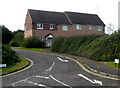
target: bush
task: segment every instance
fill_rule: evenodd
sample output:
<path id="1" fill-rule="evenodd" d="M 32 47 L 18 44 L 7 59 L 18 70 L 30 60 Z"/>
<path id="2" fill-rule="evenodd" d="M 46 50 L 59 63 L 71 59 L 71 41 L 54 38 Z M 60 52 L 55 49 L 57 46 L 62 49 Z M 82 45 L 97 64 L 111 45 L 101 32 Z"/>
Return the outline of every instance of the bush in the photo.
<path id="1" fill-rule="evenodd" d="M 43 48 L 45 43 L 40 40 L 39 38 L 35 37 L 31 37 L 24 39 L 23 43 L 23 47 L 28 48 Z"/>
<path id="2" fill-rule="evenodd" d="M 20 45 L 18 40 L 12 40 L 10 43 L 11 46 L 16 47 L 20 46 Z"/>
<path id="3" fill-rule="evenodd" d="M 16 64 L 16 63 L 20 61 L 19 58 L 14 50 L 12 50 L 9 46 L 3 45 L 2 46 L 2 62 L 3 64 L 7 64 L 7 66 L 12 66 Z"/>
<path id="4" fill-rule="evenodd" d="M 120 58 L 120 31 L 111 35 L 96 35 L 80 36 L 66 37 L 62 37 L 56 38 L 53 42 L 51 49 L 52 51 L 61 53 L 65 53 L 69 54 L 76 55 L 88 58 L 89 59 L 100 61 L 114 61 L 115 58 Z"/>

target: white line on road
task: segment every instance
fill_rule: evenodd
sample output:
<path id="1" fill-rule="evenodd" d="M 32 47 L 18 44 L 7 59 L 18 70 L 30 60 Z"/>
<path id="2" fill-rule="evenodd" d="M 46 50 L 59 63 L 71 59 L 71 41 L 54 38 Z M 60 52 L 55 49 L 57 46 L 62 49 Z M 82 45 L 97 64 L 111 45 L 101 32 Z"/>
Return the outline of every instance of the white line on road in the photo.
<path id="1" fill-rule="evenodd" d="M 64 62 L 68 62 L 68 60 L 64 60 L 59 57 L 57 57 L 60 61 Z"/>
<path id="2" fill-rule="evenodd" d="M 24 81 L 27 83 L 32 84 L 38 86 L 49 88 L 45 85 L 41 84 L 30 81 Z"/>
<path id="3" fill-rule="evenodd" d="M 50 76 L 51 78 L 57 82 L 65 86 L 72 88 L 72 87 L 67 84 L 64 83 L 58 80 L 51 75 Z"/>
<path id="4" fill-rule="evenodd" d="M 81 74 L 79 74 L 77 75 L 85 79 L 94 84 L 98 84 L 102 86 L 102 81 L 99 81 L 94 79 L 92 80 L 85 76 Z"/>
<path id="5" fill-rule="evenodd" d="M 12 83 L 12 86 L 16 86 L 14 85 L 18 83 L 25 81 L 24 82 L 29 79 L 35 76 L 34 74 L 33 76 L 26 78 L 17 82 Z"/>
<path id="6" fill-rule="evenodd" d="M 49 69 L 45 70 L 47 71 L 51 71 L 51 70 L 53 67 L 55 63 L 54 61 L 52 65 Z"/>
<path id="7" fill-rule="evenodd" d="M 37 75 L 34 77 L 40 78 L 49 79 L 51 77 L 41 76 Z"/>

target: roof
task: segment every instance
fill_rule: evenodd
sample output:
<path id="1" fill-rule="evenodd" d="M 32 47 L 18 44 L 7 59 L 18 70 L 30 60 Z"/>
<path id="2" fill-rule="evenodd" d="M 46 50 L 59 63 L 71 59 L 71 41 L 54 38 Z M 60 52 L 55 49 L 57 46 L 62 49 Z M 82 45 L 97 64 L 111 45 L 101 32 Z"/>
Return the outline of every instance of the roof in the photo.
<path id="1" fill-rule="evenodd" d="M 73 24 L 81 24 L 85 25 L 83 24 L 97 25 L 104 25 L 105 27 L 105 25 L 102 20 L 97 16 L 99 15 L 93 14 L 80 13 L 74 12 L 65 12 Z"/>
<path id="2" fill-rule="evenodd" d="M 99 15 L 91 14 L 82 13 L 72 12 L 66 12 L 68 11 L 64 12 L 56 12 L 48 11 L 36 10 L 28 9 L 28 11 L 30 14 L 32 21 L 32 23 L 44 23 L 59 24 L 81 24 L 85 25 L 83 24 L 98 25 L 102 25 L 106 26 L 105 25 L 102 20 L 97 16 Z"/>
<path id="3" fill-rule="evenodd" d="M 32 10 L 30 9 L 28 10 L 31 16 L 33 24 L 34 23 L 46 23 L 59 24 L 69 24 L 69 22 L 64 13 L 60 12 L 44 11 L 40 10 Z"/>

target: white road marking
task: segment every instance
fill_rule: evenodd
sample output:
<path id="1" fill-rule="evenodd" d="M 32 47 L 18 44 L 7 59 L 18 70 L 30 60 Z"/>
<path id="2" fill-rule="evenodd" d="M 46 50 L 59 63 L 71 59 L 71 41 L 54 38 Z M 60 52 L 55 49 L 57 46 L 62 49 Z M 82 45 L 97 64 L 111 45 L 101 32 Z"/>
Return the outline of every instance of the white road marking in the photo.
<path id="1" fill-rule="evenodd" d="M 102 81 L 99 81 L 94 79 L 92 80 L 85 76 L 81 74 L 79 74 L 77 75 L 85 79 L 94 84 L 98 84 L 102 86 Z"/>
<path id="2" fill-rule="evenodd" d="M 38 86 L 46 87 L 49 88 L 45 85 L 41 84 L 30 81 L 24 81 L 27 83 L 32 84 Z"/>
<path id="3" fill-rule="evenodd" d="M 49 79 L 51 77 L 48 77 L 36 75 L 35 77 L 40 78 Z"/>
<path id="4" fill-rule="evenodd" d="M 72 87 L 67 84 L 64 83 L 58 80 L 51 75 L 50 76 L 51 78 L 57 82 L 65 86 L 72 88 Z"/>
<path id="5" fill-rule="evenodd" d="M 52 66 L 45 71 L 51 71 L 51 70 L 53 67 L 55 63 L 54 61 L 52 65 Z"/>
<path id="6" fill-rule="evenodd" d="M 12 83 L 12 87 L 13 86 L 16 84 L 24 81 L 24 82 L 31 78 L 35 76 L 34 74 L 33 76 L 26 78 L 17 82 Z"/>
<path id="7" fill-rule="evenodd" d="M 64 62 L 68 62 L 68 60 L 64 60 L 59 57 L 57 57 L 60 61 Z"/>
<path id="8" fill-rule="evenodd" d="M 32 76 L 19 81 L 12 84 L 13 87 L 15 87 L 15 85 L 19 83 L 24 82 L 38 86 L 47 87 L 48 88 L 48 87 L 42 84 L 31 82 L 33 81 L 29 81 L 27 80 L 33 77 L 37 77 L 42 78 L 49 79 L 50 77 L 41 76 L 35 75 Z"/>

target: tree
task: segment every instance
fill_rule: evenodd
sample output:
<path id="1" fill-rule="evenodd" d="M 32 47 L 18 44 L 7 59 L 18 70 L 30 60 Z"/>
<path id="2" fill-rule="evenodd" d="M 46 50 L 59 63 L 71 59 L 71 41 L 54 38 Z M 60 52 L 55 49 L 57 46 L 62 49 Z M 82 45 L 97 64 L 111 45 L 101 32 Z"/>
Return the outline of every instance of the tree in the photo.
<path id="1" fill-rule="evenodd" d="M 16 46 L 21 46 L 24 38 L 24 31 L 22 30 L 18 30 L 13 32 L 13 36 L 14 36 L 11 42 L 10 41 L 11 46 L 18 47 Z"/>
<path id="2" fill-rule="evenodd" d="M 110 23 L 109 24 L 107 29 L 108 33 L 108 34 L 112 34 L 114 31 L 114 25 Z"/>
<path id="3" fill-rule="evenodd" d="M 0 24 L 0 30 L 2 30 L 2 44 L 9 44 L 13 37 L 13 35 L 11 31 L 3 25 L 1 26 Z"/>

